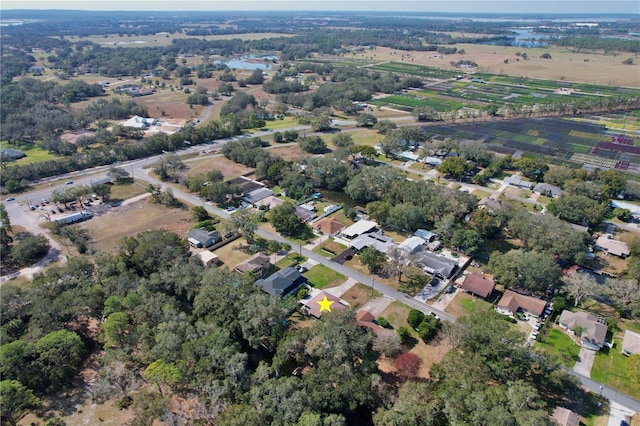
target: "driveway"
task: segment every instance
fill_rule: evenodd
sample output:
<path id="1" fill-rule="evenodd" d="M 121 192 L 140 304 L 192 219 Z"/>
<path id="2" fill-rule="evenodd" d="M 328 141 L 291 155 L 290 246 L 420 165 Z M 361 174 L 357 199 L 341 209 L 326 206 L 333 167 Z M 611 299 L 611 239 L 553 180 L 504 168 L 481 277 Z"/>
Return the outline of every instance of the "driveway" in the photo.
<path id="1" fill-rule="evenodd" d="M 609 417 L 608 426 L 619 426 L 623 420 L 629 422 L 631 417 L 635 414 L 635 412 L 615 402 L 610 401 L 610 412 Z"/>
<path id="2" fill-rule="evenodd" d="M 590 372 L 594 362 L 596 353 L 595 351 L 588 349 L 584 347 L 581 347 L 578 357 L 578 360 L 573 368 L 573 370 L 577 373 L 590 378 Z"/>

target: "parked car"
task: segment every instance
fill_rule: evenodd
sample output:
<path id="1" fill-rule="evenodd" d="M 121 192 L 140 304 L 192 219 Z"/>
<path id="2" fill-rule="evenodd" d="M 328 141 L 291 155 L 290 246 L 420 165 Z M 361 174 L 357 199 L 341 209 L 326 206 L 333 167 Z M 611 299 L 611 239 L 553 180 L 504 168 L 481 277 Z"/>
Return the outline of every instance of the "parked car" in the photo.
<path id="1" fill-rule="evenodd" d="M 59 213 L 63 213 L 64 211 L 65 210 L 60 207 L 57 208 L 57 209 Z"/>
<path id="2" fill-rule="evenodd" d="M 50 211 L 51 214 L 56 214 L 57 213 L 56 210 L 52 209 Z"/>
<path id="3" fill-rule="evenodd" d="M 69 180 L 65 182 L 66 185 L 70 185 L 73 184 L 73 180 Z"/>

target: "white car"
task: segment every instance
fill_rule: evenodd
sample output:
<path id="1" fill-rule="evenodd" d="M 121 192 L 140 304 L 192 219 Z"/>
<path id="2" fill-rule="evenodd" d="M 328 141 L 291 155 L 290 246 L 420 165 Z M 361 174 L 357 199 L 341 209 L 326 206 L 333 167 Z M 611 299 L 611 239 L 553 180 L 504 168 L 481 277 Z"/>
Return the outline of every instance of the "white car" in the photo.
<path id="1" fill-rule="evenodd" d="M 8 202 L 13 201 L 16 199 L 13 197 L 7 197 L 5 201 Z"/>

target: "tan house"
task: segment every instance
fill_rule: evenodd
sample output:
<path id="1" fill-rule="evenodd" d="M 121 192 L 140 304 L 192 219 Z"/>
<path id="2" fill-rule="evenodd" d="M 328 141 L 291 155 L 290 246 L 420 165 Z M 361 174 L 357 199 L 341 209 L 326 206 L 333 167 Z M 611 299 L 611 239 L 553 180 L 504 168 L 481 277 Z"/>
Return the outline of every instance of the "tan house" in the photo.
<path id="1" fill-rule="evenodd" d="M 608 253 L 624 259 L 629 256 L 630 252 L 628 245 L 624 242 L 613 239 L 612 235 L 608 234 L 603 234 L 597 239 L 596 243 L 596 247 L 607 252 Z"/>
<path id="2" fill-rule="evenodd" d="M 314 223 L 312 226 L 313 229 L 321 233 L 328 235 L 335 235 L 345 228 L 345 225 L 336 218 L 324 218 Z"/>
<path id="3" fill-rule="evenodd" d="M 629 330 L 625 330 L 622 347 L 622 353 L 626 356 L 630 356 L 636 354 L 640 354 L 640 334 Z"/>
<path id="4" fill-rule="evenodd" d="M 499 313 L 507 315 L 513 315 L 518 312 L 526 313 L 538 317 L 542 315 L 547 305 L 547 301 L 533 297 L 520 294 L 510 290 L 506 290 L 495 308 Z"/>
<path id="5" fill-rule="evenodd" d="M 270 257 L 262 253 L 256 253 L 256 254 L 243 261 L 239 263 L 235 266 L 235 270 L 243 274 L 247 273 L 251 273 L 258 276 L 262 276 L 263 272 L 270 266 Z"/>
<path id="6" fill-rule="evenodd" d="M 579 426 L 580 422 L 580 418 L 578 414 L 568 409 L 561 407 L 556 407 L 553 413 L 552 419 L 560 426 Z"/>
<path id="7" fill-rule="evenodd" d="M 326 291 L 321 291 L 310 299 L 303 302 L 303 304 L 306 309 L 307 313 L 316 318 L 319 318 L 327 312 L 340 311 L 346 309 L 348 305 L 348 303 Z M 323 302 L 329 309 L 322 308 Z M 324 301 L 326 296 L 326 302 Z"/>

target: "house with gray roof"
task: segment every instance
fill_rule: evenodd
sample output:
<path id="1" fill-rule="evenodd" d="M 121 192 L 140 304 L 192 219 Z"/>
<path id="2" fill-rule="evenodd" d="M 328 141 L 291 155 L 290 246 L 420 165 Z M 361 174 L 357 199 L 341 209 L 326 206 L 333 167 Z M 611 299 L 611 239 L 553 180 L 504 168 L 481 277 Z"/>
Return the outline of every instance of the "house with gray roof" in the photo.
<path id="1" fill-rule="evenodd" d="M 378 231 L 360 235 L 350 242 L 350 248 L 352 248 L 359 252 L 366 247 L 371 247 L 385 254 L 392 248 L 397 246 L 393 239 L 383 234 L 382 231 Z"/>
<path id="2" fill-rule="evenodd" d="M 557 186 L 545 183 L 539 182 L 541 183 L 536 184 L 534 188 L 533 187 L 533 192 L 541 195 L 548 196 L 554 198 L 559 198 L 563 192 L 561 188 Z"/>
<path id="3" fill-rule="evenodd" d="M 279 271 L 278 271 L 266 278 L 257 280 L 254 285 L 261 287 L 266 292 L 272 295 L 285 296 L 294 291 L 307 282 L 307 279 L 295 268 L 291 267 L 287 267 Z"/>
<path id="4" fill-rule="evenodd" d="M 202 227 L 198 229 L 192 229 L 188 234 L 188 239 L 189 243 L 195 247 L 202 248 L 202 247 L 207 248 L 222 240 L 222 237 L 219 232 L 215 231 L 208 231 Z"/>
<path id="5" fill-rule="evenodd" d="M 559 326 L 576 334 L 580 333 L 581 345 L 589 349 L 597 351 L 601 349 L 605 342 L 608 329 L 604 318 L 583 311 L 575 312 L 564 310 L 561 315 L 558 322 Z"/>
<path id="6" fill-rule="evenodd" d="M 417 257 L 415 264 L 423 269 L 427 274 L 444 279 L 449 279 L 458 269 L 458 263 L 454 261 L 430 252 L 420 252 Z"/>
<path id="7" fill-rule="evenodd" d="M 243 197 L 243 200 L 253 205 L 256 205 L 256 203 L 270 196 L 274 196 L 274 192 L 272 190 L 265 187 L 262 187 L 245 194 Z"/>
<path id="8" fill-rule="evenodd" d="M 626 356 L 630 356 L 636 354 L 640 354 L 640 334 L 627 329 L 624 334 L 622 346 L 622 354 Z"/>
<path id="9" fill-rule="evenodd" d="M 529 181 L 523 180 L 521 176 L 519 175 L 513 175 L 508 177 L 503 180 L 504 184 L 514 186 L 518 188 L 527 189 L 531 189 L 533 185 L 533 183 Z"/>

